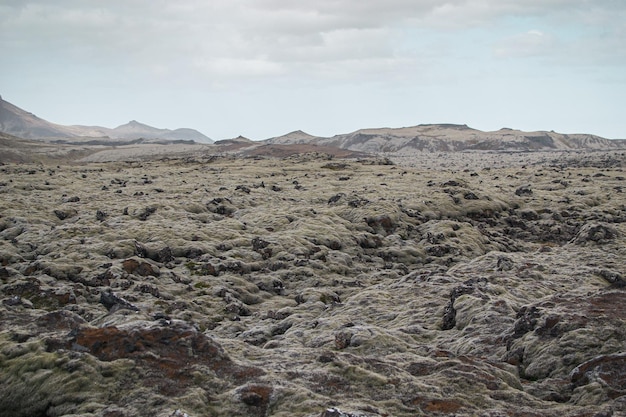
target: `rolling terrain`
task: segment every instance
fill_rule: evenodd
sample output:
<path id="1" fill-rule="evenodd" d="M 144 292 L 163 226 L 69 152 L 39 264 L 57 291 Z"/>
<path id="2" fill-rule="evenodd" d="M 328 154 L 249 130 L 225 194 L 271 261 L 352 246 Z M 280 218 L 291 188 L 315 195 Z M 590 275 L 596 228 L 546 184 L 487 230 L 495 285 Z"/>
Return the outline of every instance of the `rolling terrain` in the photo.
<path id="1" fill-rule="evenodd" d="M 325 417 L 440 416 L 623 416 L 626 412 L 626 317 L 622 308 L 626 289 L 625 151 L 500 153 L 422 153 L 396 160 L 363 156 L 342 158 L 301 148 L 304 152 L 277 156 L 213 153 L 223 142 L 176 157 L 143 155 L 128 161 L 78 163 L 72 156 L 34 163 L 5 162 L 0 171 L 0 414 L 15 416 L 279 416 Z"/>
<path id="2" fill-rule="evenodd" d="M 177 140 L 89 138 L 27 139 L 0 132 L 0 414 L 15 417 L 129 417 L 272 416 L 331 417 L 496 416 L 519 417 L 617 417 L 626 416 L 626 315 L 623 308 L 626 291 L 626 152 L 621 143 L 587 135 L 512 131 L 482 132 L 463 125 L 424 125 L 398 129 L 367 129 L 331 138 L 317 138 L 300 131 L 259 142 L 241 137 L 206 144 Z M 54 127 L 33 116 L 22 115 L 27 125 L 55 135 Z M 119 130 L 133 137 L 147 127 L 133 122 Z"/>

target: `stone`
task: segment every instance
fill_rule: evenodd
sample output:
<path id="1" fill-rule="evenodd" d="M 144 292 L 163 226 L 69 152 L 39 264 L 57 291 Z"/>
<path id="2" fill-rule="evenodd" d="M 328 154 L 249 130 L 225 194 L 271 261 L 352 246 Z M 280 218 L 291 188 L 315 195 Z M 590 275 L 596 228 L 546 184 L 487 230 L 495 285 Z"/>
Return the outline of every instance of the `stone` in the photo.
<path id="1" fill-rule="evenodd" d="M 126 309 L 134 311 L 139 311 L 139 308 L 134 305 L 123 298 L 115 294 L 109 290 L 101 291 L 100 301 L 105 307 L 111 311 L 116 311 L 120 309 Z"/>
<path id="2" fill-rule="evenodd" d="M 626 394 L 626 353 L 618 353 L 620 354 L 602 355 L 598 356 L 579 365 L 573 370 L 570 376 L 571 382 L 576 386 L 580 386 L 589 384 L 593 382 L 597 382 L 604 386 L 609 388 L 608 394 L 610 398 L 616 398 Z"/>
<path id="3" fill-rule="evenodd" d="M 106 212 L 99 210 L 97 210 L 96 215 L 96 219 L 99 221 L 104 221 L 108 215 L 107 214 Z"/>
<path id="4" fill-rule="evenodd" d="M 66 209 L 62 210 L 54 210 L 54 213 L 59 220 L 64 220 L 77 216 L 78 212 L 74 209 Z"/>
<path id="5" fill-rule="evenodd" d="M 352 337 L 353 337 L 353 333 L 348 331 L 342 331 L 335 334 L 335 347 L 340 350 L 344 349 L 350 346 Z"/>
<path id="6" fill-rule="evenodd" d="M 597 244 L 602 244 L 607 243 L 615 239 L 620 233 L 613 227 L 606 224 L 598 223 L 588 223 L 583 225 L 580 230 L 571 242 L 578 245 Z"/>
<path id="7" fill-rule="evenodd" d="M 192 328 L 181 324 L 160 327 L 120 329 L 114 326 L 99 328 L 81 328 L 72 333 L 66 344 L 66 348 L 77 347 L 105 362 L 111 362 L 120 359 L 132 359 L 140 366 L 151 370 L 143 379 L 142 384 L 148 387 L 153 387 L 163 395 L 179 395 L 189 388 L 197 385 L 194 376 L 193 369 L 200 366 L 208 367 L 218 378 L 235 383 L 241 383 L 264 374 L 260 368 L 238 365 L 232 361 L 217 342 Z M 205 384 L 213 384 L 210 380 Z M 204 389 L 212 389 L 207 385 Z M 166 380 L 168 384 L 161 384 Z"/>
<path id="8" fill-rule="evenodd" d="M 518 196 L 532 196 L 533 194 L 533 192 L 530 186 L 523 186 L 516 189 L 515 194 Z"/>
<path id="9" fill-rule="evenodd" d="M 338 408 L 334 407 L 325 410 L 321 413 L 320 417 L 366 417 L 365 415 L 361 414 L 356 415 L 358 414 L 347 413 L 342 411 Z"/>
<path id="10" fill-rule="evenodd" d="M 155 207 L 146 207 L 139 213 L 138 218 L 141 221 L 146 221 L 148 218 L 149 217 L 157 211 L 157 208 Z"/>
<path id="11" fill-rule="evenodd" d="M 454 303 L 457 298 L 462 295 L 471 293 L 474 291 L 474 287 L 470 284 L 456 287 L 450 292 L 449 300 L 444 310 L 442 326 L 442 330 L 449 330 L 454 328 L 456 324 L 456 310 L 454 307 Z"/>
<path id="12" fill-rule="evenodd" d="M 157 277 L 160 276 L 160 272 L 157 267 L 147 262 L 138 260 L 133 258 L 123 260 L 122 264 L 122 268 L 126 273 L 131 274 L 135 274 L 141 276 L 153 276 Z"/>

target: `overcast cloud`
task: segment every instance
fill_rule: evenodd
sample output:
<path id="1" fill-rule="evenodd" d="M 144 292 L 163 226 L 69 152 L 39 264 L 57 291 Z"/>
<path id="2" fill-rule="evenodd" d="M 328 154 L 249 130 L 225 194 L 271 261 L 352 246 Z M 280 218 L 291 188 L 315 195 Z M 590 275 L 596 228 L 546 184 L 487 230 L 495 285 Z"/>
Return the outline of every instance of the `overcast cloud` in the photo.
<path id="1" fill-rule="evenodd" d="M 622 0 L 384 0 L 319 0 L 312 2 L 289 0 L 201 0 L 11 1 L 0 2 L 0 95 L 13 103 L 55 123 L 117 126 L 133 118 L 157 127 L 193 127 L 216 140 L 241 135 L 260 140 L 299 129 L 318 135 L 344 133 L 364 127 L 401 126 L 439 122 L 462 123 L 487 131 L 507 127 L 529 130 L 551 129 L 567 133 L 586 132 L 612 138 L 626 138 L 623 98 L 626 94 L 626 3 Z"/>

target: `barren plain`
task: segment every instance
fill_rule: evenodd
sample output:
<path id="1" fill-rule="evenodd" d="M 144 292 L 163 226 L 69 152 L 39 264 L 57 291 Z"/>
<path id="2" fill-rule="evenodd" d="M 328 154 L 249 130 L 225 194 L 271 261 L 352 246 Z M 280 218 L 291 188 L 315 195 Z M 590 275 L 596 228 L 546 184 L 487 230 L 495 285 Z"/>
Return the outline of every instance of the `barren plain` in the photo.
<path id="1" fill-rule="evenodd" d="M 394 158 L 374 157 L 342 159 L 318 153 L 298 154 L 281 158 L 217 156 L 202 150 L 180 158 L 149 157 L 107 162 L 78 163 L 65 160 L 0 165 L 0 414 L 15 417 L 72 416 L 125 417 L 144 416 L 323 416 L 327 417 L 384 416 L 626 416 L 626 232 L 626 152 L 426 153 Z"/>

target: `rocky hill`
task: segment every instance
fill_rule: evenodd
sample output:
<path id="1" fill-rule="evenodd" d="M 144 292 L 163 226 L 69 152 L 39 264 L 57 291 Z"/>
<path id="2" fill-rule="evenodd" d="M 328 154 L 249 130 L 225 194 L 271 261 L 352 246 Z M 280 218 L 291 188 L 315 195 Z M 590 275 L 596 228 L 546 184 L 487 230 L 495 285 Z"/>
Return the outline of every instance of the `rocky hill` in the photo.
<path id="1" fill-rule="evenodd" d="M 0 131 L 9 134 L 26 139 L 63 141 L 68 142 L 79 142 L 101 138 L 105 140 L 135 140 L 139 139 L 169 141 L 191 141 L 203 143 L 212 143 L 212 139 L 193 129 L 183 128 L 174 130 L 157 128 L 134 121 L 125 124 L 112 129 L 98 126 L 83 126 L 77 125 L 67 126 L 51 123 L 4 100 L 0 96 Z"/>
<path id="2" fill-rule="evenodd" d="M 626 148 L 626 140 L 611 140 L 588 134 L 563 134 L 545 131 L 527 132 L 505 128 L 494 132 L 485 132 L 471 128 L 466 125 L 442 124 L 423 124 L 414 127 L 394 128 L 363 129 L 347 134 L 337 135 L 329 138 L 313 137 L 302 132 L 294 132 L 284 136 L 268 139 L 269 143 L 294 144 L 305 143 L 332 146 L 357 151 L 375 153 L 384 153 L 388 152 L 405 154 L 423 151 L 432 152 L 470 151 L 535 151 L 539 150 L 614 149 Z"/>
<path id="3" fill-rule="evenodd" d="M 293 144 L 310 144 L 321 141 L 321 138 L 314 136 L 300 130 L 297 130 L 281 136 L 268 139 L 265 142 L 272 144 L 282 145 Z"/>

